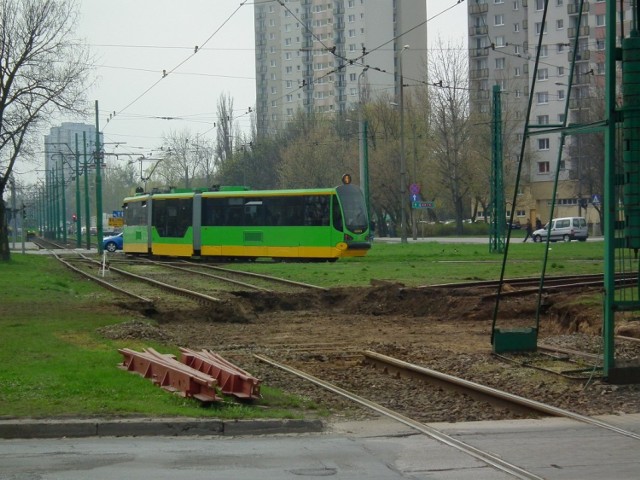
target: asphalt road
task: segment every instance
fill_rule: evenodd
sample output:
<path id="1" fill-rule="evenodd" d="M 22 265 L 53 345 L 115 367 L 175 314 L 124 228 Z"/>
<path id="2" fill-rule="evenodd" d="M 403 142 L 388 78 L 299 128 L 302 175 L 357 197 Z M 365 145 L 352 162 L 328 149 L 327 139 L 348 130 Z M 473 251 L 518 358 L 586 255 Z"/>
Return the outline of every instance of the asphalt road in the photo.
<path id="1" fill-rule="evenodd" d="M 34 439 L 0 440 L 0 479 L 15 480 L 99 479 L 104 480 L 138 479 L 171 480 L 181 479 L 286 480 L 323 477 L 354 480 L 434 479 L 453 480 L 500 480 L 514 477 L 451 447 L 390 420 L 384 419 L 377 421 L 334 424 L 326 433 L 272 435 L 171 437 L 167 436 Z M 640 470 L 639 441 L 605 430 L 563 419 L 541 419 L 432 425 L 474 447 L 489 451 L 506 461 L 532 472 L 539 478 L 596 480 L 607 479 L 637 479 Z M 640 414 L 608 417 L 604 420 L 640 433 Z"/>

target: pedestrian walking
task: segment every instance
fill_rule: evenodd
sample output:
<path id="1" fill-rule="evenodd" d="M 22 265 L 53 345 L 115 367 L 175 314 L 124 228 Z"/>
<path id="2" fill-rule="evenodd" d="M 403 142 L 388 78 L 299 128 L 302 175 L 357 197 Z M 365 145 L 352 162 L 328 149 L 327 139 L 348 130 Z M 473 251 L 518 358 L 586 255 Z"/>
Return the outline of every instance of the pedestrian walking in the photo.
<path id="1" fill-rule="evenodd" d="M 530 219 L 527 219 L 526 227 L 526 234 L 524 240 L 522 241 L 526 243 L 526 242 L 528 238 L 531 238 L 532 230 L 532 225 Z"/>

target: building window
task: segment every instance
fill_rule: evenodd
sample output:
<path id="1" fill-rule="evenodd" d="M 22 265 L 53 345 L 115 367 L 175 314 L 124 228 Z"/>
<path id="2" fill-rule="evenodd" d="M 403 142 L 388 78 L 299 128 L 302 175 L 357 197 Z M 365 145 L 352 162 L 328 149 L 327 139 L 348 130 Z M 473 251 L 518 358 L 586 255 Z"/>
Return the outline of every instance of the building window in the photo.
<path id="1" fill-rule="evenodd" d="M 521 75 L 521 71 L 520 67 L 515 67 L 514 72 L 514 76 L 518 77 L 519 76 Z"/>
<path id="2" fill-rule="evenodd" d="M 561 30 L 564 29 L 563 19 L 558 19 L 556 22 L 556 28 L 557 30 Z"/>
<path id="3" fill-rule="evenodd" d="M 544 8 L 544 6 L 545 0 L 535 0 L 536 6 L 536 10 L 539 11 L 543 10 Z"/>
<path id="4" fill-rule="evenodd" d="M 549 144 L 550 146 L 549 138 L 539 138 L 538 141 L 538 150 L 549 150 Z"/>
<path id="5" fill-rule="evenodd" d="M 505 57 L 495 58 L 495 69 L 497 70 L 501 70 L 505 68 Z"/>
<path id="6" fill-rule="evenodd" d="M 536 22 L 535 25 L 535 29 L 536 35 L 539 35 L 543 27 L 542 26 L 542 22 Z M 543 34 L 546 34 L 547 32 L 546 24 L 545 22 Z"/>
<path id="7" fill-rule="evenodd" d="M 538 162 L 538 173 L 549 173 L 550 171 L 550 165 L 548 161 L 544 161 L 542 162 Z"/>
<path id="8" fill-rule="evenodd" d="M 538 70 L 537 75 L 539 81 L 544 81 L 548 80 L 548 69 L 546 68 L 542 68 Z"/>
<path id="9" fill-rule="evenodd" d="M 519 32 L 520 30 L 520 25 L 519 23 L 515 23 L 514 26 L 514 32 Z"/>
<path id="10" fill-rule="evenodd" d="M 497 36 L 495 39 L 495 47 L 498 48 L 503 48 L 505 45 L 505 37 L 503 36 Z"/>
<path id="11" fill-rule="evenodd" d="M 562 90 L 558 90 L 557 95 L 559 101 L 563 101 L 565 98 L 565 92 L 563 88 Z"/>
<path id="12" fill-rule="evenodd" d="M 596 15 L 596 26 L 600 27 L 605 26 L 606 26 L 606 18 L 604 14 L 600 14 L 602 15 Z"/>
<path id="13" fill-rule="evenodd" d="M 565 74 L 564 66 L 558 66 L 557 69 L 557 76 L 564 76 Z"/>
<path id="14" fill-rule="evenodd" d="M 537 121 L 539 125 L 548 125 L 549 123 L 549 116 L 547 115 L 538 115 L 537 117 Z"/>
<path id="15" fill-rule="evenodd" d="M 494 16 L 494 26 L 500 26 L 504 25 L 504 16 L 501 14 Z"/>
<path id="16" fill-rule="evenodd" d="M 537 103 L 540 104 L 547 104 L 548 102 L 548 92 L 538 92 L 537 95 Z"/>

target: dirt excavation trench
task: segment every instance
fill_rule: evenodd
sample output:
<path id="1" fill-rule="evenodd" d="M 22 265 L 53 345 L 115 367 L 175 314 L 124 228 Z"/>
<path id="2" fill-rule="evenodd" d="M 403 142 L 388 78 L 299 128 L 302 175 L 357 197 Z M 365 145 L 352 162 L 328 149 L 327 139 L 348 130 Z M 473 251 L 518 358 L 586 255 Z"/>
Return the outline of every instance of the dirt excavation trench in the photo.
<path id="1" fill-rule="evenodd" d="M 379 402 L 390 408 L 400 408 L 410 416 L 425 422 L 478 420 L 494 418 L 519 418 L 514 414 L 483 405 L 463 396 L 440 391 L 429 385 L 398 380 L 362 364 L 362 350 L 371 350 L 587 415 L 640 413 L 640 388 L 636 385 L 610 385 L 601 381 L 596 370 L 587 378 L 576 380 L 507 362 L 492 355 L 490 337 L 495 300 L 486 296 L 487 292 L 470 289 L 410 288 L 391 283 L 380 283 L 364 288 L 338 288 L 323 292 L 294 293 L 236 292 L 221 305 L 213 307 L 174 308 L 166 303 L 152 315 L 152 321 L 135 311 L 136 306 L 123 304 L 132 317 L 131 321 L 103 329 L 100 333 L 109 338 L 149 340 L 197 349 L 206 348 L 219 353 L 263 380 L 265 384 L 314 399 L 335 418 L 368 416 L 373 415 L 314 386 L 256 360 L 252 354 L 260 353 L 303 370 Z M 603 307 L 596 302 L 579 302 L 574 293 L 546 296 L 540 327 L 539 343 L 594 353 L 602 353 L 600 333 Z M 501 299 L 498 327 L 533 326 L 535 322 L 536 298 L 532 296 Z M 640 342 L 617 342 L 616 358 L 626 362 L 637 362 L 640 357 Z M 621 327 L 625 336 L 640 332 L 640 321 L 630 317 Z"/>

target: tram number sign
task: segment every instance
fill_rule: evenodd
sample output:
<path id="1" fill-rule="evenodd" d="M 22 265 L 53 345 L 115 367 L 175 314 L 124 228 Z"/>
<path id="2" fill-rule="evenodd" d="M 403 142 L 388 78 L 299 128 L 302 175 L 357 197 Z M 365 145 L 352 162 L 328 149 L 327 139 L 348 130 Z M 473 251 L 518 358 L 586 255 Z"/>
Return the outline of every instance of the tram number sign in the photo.
<path id="1" fill-rule="evenodd" d="M 412 202 L 412 207 L 413 209 L 434 208 L 434 206 L 435 206 L 433 201 L 414 201 L 416 202 Z"/>

